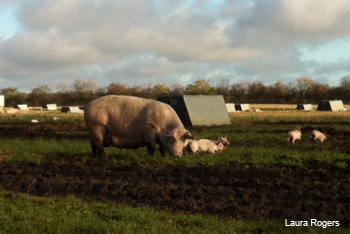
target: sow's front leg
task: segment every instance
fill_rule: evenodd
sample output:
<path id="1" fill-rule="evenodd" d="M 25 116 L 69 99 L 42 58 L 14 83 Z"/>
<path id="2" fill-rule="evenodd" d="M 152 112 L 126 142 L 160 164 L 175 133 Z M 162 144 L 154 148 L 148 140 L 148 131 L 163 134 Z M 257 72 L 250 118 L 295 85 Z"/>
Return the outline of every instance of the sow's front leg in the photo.
<path id="1" fill-rule="evenodd" d="M 106 156 L 103 146 L 101 147 L 96 146 L 93 140 L 91 140 L 90 144 L 91 146 L 93 155 L 99 157 L 104 157 Z"/>
<path id="2" fill-rule="evenodd" d="M 149 142 L 147 142 L 146 145 L 149 155 L 154 155 L 155 151 L 155 145 Z"/>
<path id="3" fill-rule="evenodd" d="M 164 145 L 160 142 L 159 144 L 159 148 L 161 155 L 161 156 L 165 157 L 166 155 L 166 150 Z"/>
<path id="4" fill-rule="evenodd" d="M 156 146 L 154 145 L 156 144 L 148 143 L 150 142 L 146 143 L 146 145 L 149 155 L 154 155 Z M 159 147 L 161 155 L 161 156 L 165 157 L 163 156 L 166 156 L 166 151 L 165 146 L 161 143 L 159 143 Z"/>
<path id="5" fill-rule="evenodd" d="M 146 145 L 149 155 L 154 155 L 157 141 L 157 135 L 158 135 L 157 131 L 157 127 L 154 126 L 156 125 L 150 124 L 145 128 L 145 134 L 144 141 L 146 144 Z"/>

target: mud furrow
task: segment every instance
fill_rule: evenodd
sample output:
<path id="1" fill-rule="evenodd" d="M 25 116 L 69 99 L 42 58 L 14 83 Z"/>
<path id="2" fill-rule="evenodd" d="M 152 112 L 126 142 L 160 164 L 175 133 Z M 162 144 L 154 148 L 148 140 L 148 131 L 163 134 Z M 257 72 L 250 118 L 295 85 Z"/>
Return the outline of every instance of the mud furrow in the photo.
<path id="1" fill-rule="evenodd" d="M 97 160 L 92 160 L 85 164 L 78 162 L 63 163 L 59 164 L 53 163 L 40 164 L 19 162 L 6 162 L 0 163 L 0 185 L 3 189 L 41 196 L 58 196 L 72 194 L 90 201 L 112 201 L 133 206 L 145 205 L 174 212 L 213 214 L 225 217 L 232 217 L 246 220 L 275 219 L 283 222 L 285 218 L 296 220 L 305 220 L 313 218 L 321 220 L 339 220 L 342 226 L 350 227 L 350 220 L 348 212 L 350 208 L 350 172 L 349 165 L 345 168 L 338 168 L 331 164 L 313 160 L 304 162 L 304 167 L 272 165 L 255 167 L 249 164 L 232 163 L 224 166 L 198 166 L 194 167 L 176 166 L 169 166 L 165 168 L 145 168 L 138 165 L 122 166 L 105 164 Z"/>

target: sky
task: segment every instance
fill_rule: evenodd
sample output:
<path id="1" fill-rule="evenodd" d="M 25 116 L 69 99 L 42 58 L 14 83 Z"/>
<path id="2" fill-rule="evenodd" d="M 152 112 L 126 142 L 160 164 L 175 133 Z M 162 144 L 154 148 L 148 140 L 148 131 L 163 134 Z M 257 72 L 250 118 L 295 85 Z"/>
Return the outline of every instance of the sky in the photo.
<path id="1" fill-rule="evenodd" d="M 70 84 L 75 80 L 96 81 L 102 88 L 111 83 L 120 83 L 130 86 L 164 84 L 170 86 L 175 83 L 187 85 L 198 79 L 207 79 L 214 87 L 222 79 L 230 79 L 231 84 L 244 81 L 261 82 L 268 84 L 281 81 L 287 84 L 300 77 L 310 77 L 321 83 L 337 86 L 342 78 L 350 75 L 350 1 L 344 0 L 168 0 L 0 0 L 0 88 L 14 87 L 24 91 L 29 91 L 41 85 L 48 85 L 54 89 L 60 83 Z"/>

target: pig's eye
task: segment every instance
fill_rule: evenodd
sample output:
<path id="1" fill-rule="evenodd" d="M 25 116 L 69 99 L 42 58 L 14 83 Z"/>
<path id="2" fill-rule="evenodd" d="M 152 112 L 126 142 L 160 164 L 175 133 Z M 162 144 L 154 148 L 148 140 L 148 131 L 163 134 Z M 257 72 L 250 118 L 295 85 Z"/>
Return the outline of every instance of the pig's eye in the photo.
<path id="1" fill-rule="evenodd" d="M 168 136 L 167 139 L 168 142 L 172 144 L 175 144 L 176 140 L 176 138 L 172 136 Z"/>

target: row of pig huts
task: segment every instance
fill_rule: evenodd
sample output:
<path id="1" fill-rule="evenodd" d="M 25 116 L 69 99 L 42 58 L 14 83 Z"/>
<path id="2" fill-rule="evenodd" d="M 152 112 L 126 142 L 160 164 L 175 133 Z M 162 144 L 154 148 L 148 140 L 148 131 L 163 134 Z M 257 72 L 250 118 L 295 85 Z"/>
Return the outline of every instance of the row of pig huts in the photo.
<path id="1" fill-rule="evenodd" d="M 317 106 L 317 111 L 332 111 L 334 112 L 339 111 L 343 111 L 347 110 L 345 109 L 342 101 L 340 100 L 323 100 L 325 101 L 320 101 Z M 247 111 L 251 110 L 249 104 L 241 104 L 225 103 L 227 110 L 229 113 L 239 111 Z M 313 105 L 311 104 L 299 104 L 296 106 L 296 110 L 308 111 L 312 111 L 313 109 Z"/>
<path id="2" fill-rule="evenodd" d="M 335 111 L 333 112 L 340 111 L 347 111 L 344 107 L 343 102 L 340 100 L 324 100 L 319 102 L 316 110 L 319 111 Z M 249 104 L 241 104 L 225 103 L 228 112 L 245 111 L 249 111 L 250 109 Z M 296 107 L 297 110 L 307 111 L 311 111 L 314 109 L 313 108 L 312 104 L 298 104 Z"/>
<path id="3" fill-rule="evenodd" d="M 0 95 L 0 113 L 5 112 L 5 113 L 9 113 L 11 114 L 16 113 L 19 111 L 26 111 L 34 109 L 26 104 L 18 104 L 16 105 L 12 108 L 5 108 L 5 99 L 4 95 Z M 83 109 L 82 109 L 78 106 L 65 106 L 61 107 L 61 112 L 72 113 L 83 113 Z M 59 109 L 58 108 L 56 104 L 46 104 L 41 107 L 35 107 L 35 110 L 41 109 L 40 110 L 56 111 Z"/>
<path id="4" fill-rule="evenodd" d="M 226 125 L 231 123 L 229 113 L 240 111 L 249 111 L 250 107 L 249 104 L 241 104 L 225 103 L 224 99 L 222 95 L 184 95 L 180 96 L 161 96 L 156 100 L 169 104 L 176 112 L 185 126 L 216 125 Z M 345 110 L 341 100 L 334 100 L 330 101 L 320 101 L 317 108 L 318 111 L 341 111 Z M 66 106 L 61 108 L 61 112 L 74 113 L 83 113 L 82 108 L 75 106 Z M 312 104 L 299 104 L 295 109 L 306 111 L 312 111 Z M 42 107 L 48 110 L 57 110 L 56 104 L 48 104 Z M 26 104 L 16 105 L 17 110 L 28 110 L 28 106 Z M 4 107 L 4 97 L 0 95 L 0 106 Z"/>
<path id="5" fill-rule="evenodd" d="M 221 125 L 230 124 L 230 119 L 228 114 L 233 112 L 242 111 L 251 111 L 249 104 L 241 104 L 225 103 L 224 99 L 222 95 L 183 95 L 181 96 L 166 96 L 158 97 L 157 100 L 168 104 L 173 107 L 185 126 L 212 125 Z M 341 100 L 334 100 L 330 101 L 323 101 L 319 102 L 317 109 L 319 111 L 342 111 L 346 110 Z M 312 111 L 312 104 L 298 104 L 296 109 L 307 111 Z"/>
<path id="6" fill-rule="evenodd" d="M 342 101 L 340 100 L 325 100 L 319 102 L 316 110 L 319 111 L 344 111 L 347 109 L 345 109 Z M 313 109 L 312 104 L 298 104 L 296 108 L 298 110 L 308 111 L 312 111 Z"/>

